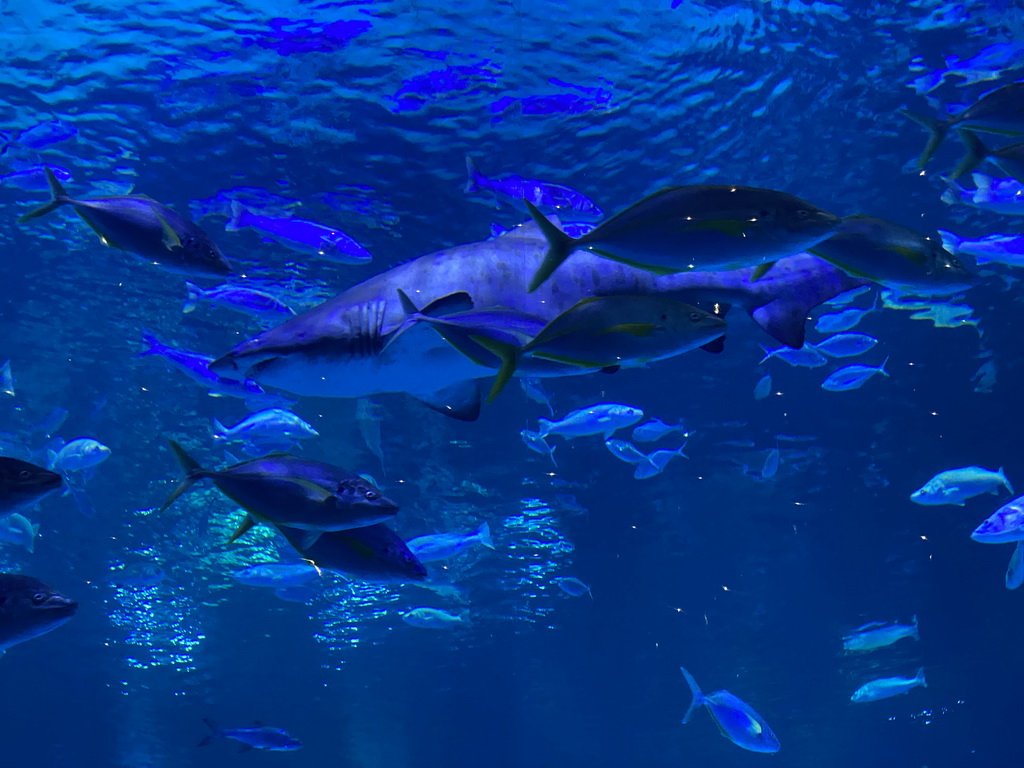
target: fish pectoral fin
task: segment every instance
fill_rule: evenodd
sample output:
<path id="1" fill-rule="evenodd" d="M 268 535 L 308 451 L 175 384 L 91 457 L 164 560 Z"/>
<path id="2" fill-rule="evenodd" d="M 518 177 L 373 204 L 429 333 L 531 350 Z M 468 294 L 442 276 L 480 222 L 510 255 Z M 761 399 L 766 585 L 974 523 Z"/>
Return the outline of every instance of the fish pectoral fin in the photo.
<path id="1" fill-rule="evenodd" d="M 120 245 L 105 233 L 82 211 L 76 207 L 75 212 L 96 234 L 105 245 L 121 250 L 127 250 Z"/>
<path id="2" fill-rule="evenodd" d="M 409 394 L 432 409 L 452 418 L 462 421 L 474 421 L 479 417 L 481 406 L 481 398 L 478 384 L 476 379 L 457 383 L 440 389 L 428 392 L 410 392 Z"/>
<path id="3" fill-rule="evenodd" d="M 750 282 L 756 282 L 766 275 L 774 265 L 775 261 L 761 264 L 756 266 L 750 278 Z"/>
<path id="4" fill-rule="evenodd" d="M 701 349 L 713 354 L 719 354 L 723 352 L 725 348 L 725 335 L 723 335 L 707 343 L 700 346 Z"/>
<path id="5" fill-rule="evenodd" d="M 320 538 L 323 532 L 318 530 L 309 530 L 301 537 L 300 545 L 303 550 L 307 550 L 313 546 Z"/>
<path id="6" fill-rule="evenodd" d="M 251 529 L 256 523 L 255 519 L 250 515 L 247 514 L 241 523 L 229 539 L 227 543 L 233 543 Z"/>
<path id="7" fill-rule="evenodd" d="M 163 231 L 162 243 L 169 250 L 182 247 L 180 238 L 167 221 L 159 212 L 154 212 L 160 224 Z"/>

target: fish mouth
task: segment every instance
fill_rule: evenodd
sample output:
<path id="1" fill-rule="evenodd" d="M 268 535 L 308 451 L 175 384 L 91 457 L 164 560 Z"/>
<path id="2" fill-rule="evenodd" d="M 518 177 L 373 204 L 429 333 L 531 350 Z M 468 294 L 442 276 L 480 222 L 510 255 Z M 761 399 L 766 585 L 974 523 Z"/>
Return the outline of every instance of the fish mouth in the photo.
<path id="1" fill-rule="evenodd" d="M 78 602 L 63 595 L 57 594 L 53 594 L 48 596 L 46 600 L 36 606 L 36 608 L 50 612 L 56 613 L 64 617 L 69 618 L 75 614 L 78 608 Z"/>

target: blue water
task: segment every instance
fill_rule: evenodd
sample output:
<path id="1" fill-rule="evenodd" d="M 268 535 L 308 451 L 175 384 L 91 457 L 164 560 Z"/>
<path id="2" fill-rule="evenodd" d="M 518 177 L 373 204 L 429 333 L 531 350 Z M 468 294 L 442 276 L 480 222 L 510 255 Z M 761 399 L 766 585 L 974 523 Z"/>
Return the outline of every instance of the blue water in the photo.
<path id="1" fill-rule="evenodd" d="M 778 345 L 739 311 L 731 316 L 726 351 L 717 357 L 697 351 L 644 369 L 551 380 L 545 384 L 557 414 L 607 400 L 693 429 L 685 459 L 640 482 L 593 437 L 559 444 L 556 466 L 523 446 L 519 433 L 548 412 L 513 385 L 475 423 L 459 423 L 392 393 L 379 395 L 384 468 L 363 440 L 352 399 L 302 398 L 294 409 L 321 433 L 301 454 L 372 475 L 401 506 L 394 528 L 405 538 L 489 522 L 497 549 L 475 548 L 439 573 L 462 590 L 459 597 L 415 587 L 347 582 L 329 573 L 308 605 L 280 601 L 270 591 L 234 583 L 229 572 L 278 555 L 266 526 L 228 547 L 238 510 L 214 489 L 203 485 L 164 514 L 153 512 L 180 479 L 166 439 L 179 439 L 209 465 L 223 462 L 209 431 L 211 418 L 233 423 L 248 413 L 240 400 L 208 397 L 204 389 L 149 358 L 137 358 L 143 327 L 168 343 L 216 357 L 262 329 L 239 314 L 207 306 L 186 315 L 184 281 L 105 246 L 69 210 L 22 225 L 15 218 L 47 198 L 45 192 L 0 185 L 0 362 L 9 358 L 15 394 L 0 394 L 0 429 L 8 452 L 44 442 L 27 431 L 56 406 L 70 411 L 63 438 L 92 436 L 112 448 L 85 486 L 94 518 L 68 496 L 47 499 L 28 515 L 41 525 L 35 553 L 0 542 L 0 571 L 33 574 L 81 603 L 72 622 L 0 658 L 0 765 L 73 768 L 224 766 L 1013 766 L 1019 764 L 1021 595 L 1004 589 L 1008 547 L 969 541 L 970 531 L 1010 496 L 971 499 L 965 508 L 915 506 L 908 496 L 938 471 L 977 463 L 1023 484 L 1019 276 L 996 269 L 965 297 L 980 325 L 947 329 L 889 310 L 869 314 L 856 329 L 881 340 L 859 361 L 833 361 L 828 369 L 791 368 L 774 359 L 761 367 L 758 344 Z M 840 215 L 867 212 L 931 232 L 1021 234 L 1021 221 L 939 201 L 960 144 L 951 137 L 921 175 L 914 166 L 926 134 L 895 111 L 904 105 L 931 114 L 947 104 L 967 104 L 1014 72 L 960 88 L 955 78 L 931 94 L 931 104 L 907 85 L 954 54 L 964 59 L 1024 35 L 1021 2 L 7 2 L 1 9 L 0 129 L 14 135 L 43 121 L 62 120 L 77 131 L 68 139 L 39 148 L 12 145 L 0 157 L 2 175 L 41 162 L 69 169 L 75 195 L 144 193 L 186 214 L 189 210 L 249 281 L 303 311 L 367 278 L 422 254 L 486 238 L 492 223 L 511 226 L 526 216 L 464 189 L 466 154 L 488 175 L 515 174 L 571 185 L 611 213 L 668 184 L 732 183 L 786 190 Z M 343 229 L 375 255 L 369 266 L 337 265 L 281 248 L 251 232 L 225 233 L 226 217 L 202 201 L 242 185 L 286 197 L 275 210 Z M 691 696 L 678 668 L 681 663 L 710 691 L 727 688 L 763 714 L 783 744 L 772 758 L 729 744 L 702 711 L 686 726 L 679 724 Z M 225 740 L 196 746 L 208 732 L 203 717 L 231 727 L 261 722 L 286 729 L 305 743 L 301 752 L 238 754 Z M 841 636 L 868 621 L 920 619 L 921 640 L 855 656 L 843 654 Z M 880 703 L 852 705 L 849 695 L 868 680 L 926 668 L 929 686 Z M 887 355 L 889 377 L 852 392 L 826 392 L 823 379 L 845 362 L 877 364 Z M 470 612 L 471 624 L 433 633 L 406 625 L 398 614 L 418 605 Z M 125 569 L 159 565 L 168 578 L 153 586 L 120 586 Z M 552 579 L 575 575 L 592 587 L 593 599 L 560 592 Z M 779 445 L 778 475 L 766 481 L 755 475 L 768 451 Z M 998 367 L 996 383 L 983 387 L 972 377 L 987 358 Z M 769 370 L 773 396 L 753 399 L 755 382 Z M 813 442 L 778 444 L 776 434 L 813 435 Z"/>

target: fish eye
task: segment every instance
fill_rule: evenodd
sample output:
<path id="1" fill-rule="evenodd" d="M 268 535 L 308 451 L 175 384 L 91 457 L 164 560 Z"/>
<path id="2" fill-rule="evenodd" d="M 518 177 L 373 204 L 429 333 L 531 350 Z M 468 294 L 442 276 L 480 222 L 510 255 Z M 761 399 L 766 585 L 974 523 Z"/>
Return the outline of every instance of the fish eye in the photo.
<path id="1" fill-rule="evenodd" d="M 695 312 L 691 312 L 689 315 L 689 319 L 693 322 L 697 322 L 701 319 L 701 315 L 699 313 Z"/>
<path id="2" fill-rule="evenodd" d="M 18 478 L 21 480 L 26 480 L 30 479 L 31 475 L 30 471 L 23 469 L 18 474 Z"/>
<path id="3" fill-rule="evenodd" d="M 32 604 L 37 605 L 44 603 L 47 599 L 48 596 L 44 593 L 40 592 L 36 592 L 32 597 Z"/>
<path id="4" fill-rule="evenodd" d="M 797 217 L 802 219 L 806 219 L 810 217 L 810 212 L 806 209 L 797 209 Z"/>
<path id="5" fill-rule="evenodd" d="M 364 497 L 368 500 L 375 500 L 380 496 L 377 492 L 372 490 L 368 490 L 364 492 Z"/>

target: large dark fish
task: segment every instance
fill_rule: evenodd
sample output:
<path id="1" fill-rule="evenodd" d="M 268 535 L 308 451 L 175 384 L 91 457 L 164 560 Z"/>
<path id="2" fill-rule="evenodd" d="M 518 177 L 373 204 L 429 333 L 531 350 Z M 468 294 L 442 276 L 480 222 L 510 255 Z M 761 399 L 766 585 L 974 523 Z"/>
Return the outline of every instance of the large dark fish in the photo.
<path id="1" fill-rule="evenodd" d="M 725 272 L 693 272 L 659 277 L 647 271 L 580 251 L 535 292 L 527 293 L 527 286 L 547 252 L 547 244 L 532 221 L 496 239 L 459 246 L 418 258 L 362 282 L 330 300 L 238 346 L 210 365 L 220 376 L 245 377 L 298 394 L 333 397 L 363 397 L 386 392 L 408 392 L 452 416 L 474 419 L 480 404 L 475 379 L 493 375 L 493 369 L 474 363 L 448 344 L 424 322 L 404 332 L 398 342 L 386 345 L 380 340 L 405 324 L 406 318 L 398 293 L 400 288 L 420 307 L 457 292 L 467 292 L 477 310 L 503 307 L 550 321 L 589 296 L 652 295 L 670 297 L 712 312 L 718 302 L 741 306 L 774 338 L 796 349 L 804 344 L 804 322 L 812 308 L 842 292 L 867 283 L 807 253 L 779 260 L 765 276 L 752 281 L 755 268 Z"/>
<path id="2" fill-rule="evenodd" d="M 400 583 L 412 581 L 422 581 L 426 579 L 426 569 L 401 538 L 384 524 L 324 534 L 311 545 L 304 545 L 304 531 L 283 526 L 276 527 L 303 558 L 320 568 L 337 572 L 354 580 L 384 583 Z"/>
<path id="3" fill-rule="evenodd" d="M 175 442 L 170 440 L 170 445 L 186 476 L 161 507 L 162 512 L 198 480 L 211 479 L 219 490 L 249 513 L 229 541 L 236 540 L 258 521 L 303 530 L 302 541 L 309 548 L 323 532 L 365 527 L 392 518 L 399 507 L 371 483 L 360 476 L 329 464 L 282 453 L 277 453 L 238 463 L 221 470 L 205 470 Z"/>
<path id="4" fill-rule="evenodd" d="M 50 202 L 25 214 L 18 219 L 19 224 L 43 216 L 65 205 L 72 205 L 77 213 L 97 234 L 104 244 L 129 252 L 168 271 L 189 276 L 216 278 L 232 274 L 231 266 L 212 239 L 198 225 L 166 206 L 144 195 L 104 196 L 79 201 L 69 196 L 51 170 L 45 169 L 52 197 Z"/>
<path id="5" fill-rule="evenodd" d="M 63 480 L 59 474 L 27 462 L 9 457 L 0 457 L 0 518 L 32 506 L 48 495 L 60 489 L 63 485 Z"/>
<path id="6" fill-rule="evenodd" d="M 79 604 L 35 578 L 23 575 L 0 573 L 0 655 L 10 647 L 50 632 L 69 620 L 76 612 Z"/>

